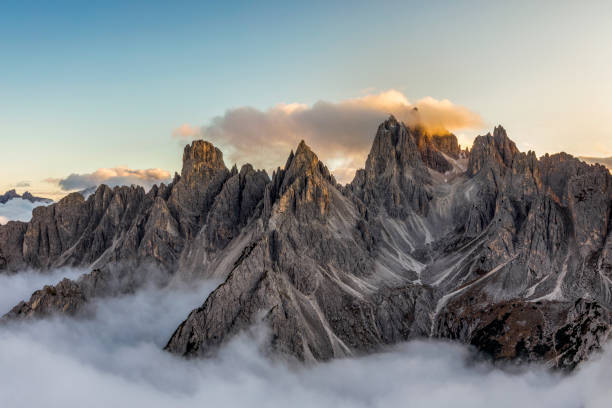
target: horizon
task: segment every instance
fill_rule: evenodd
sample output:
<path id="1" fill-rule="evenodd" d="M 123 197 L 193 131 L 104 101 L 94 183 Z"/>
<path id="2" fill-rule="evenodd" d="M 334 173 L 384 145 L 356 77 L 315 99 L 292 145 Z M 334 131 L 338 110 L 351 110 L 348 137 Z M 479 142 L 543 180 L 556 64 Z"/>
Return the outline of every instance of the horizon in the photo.
<path id="1" fill-rule="evenodd" d="M 54 195 L 39 198 L 51 198 L 56 202 L 70 194 L 75 193 L 81 193 L 87 190 L 97 190 L 100 186 L 105 185 L 111 188 L 122 186 L 142 186 L 147 192 L 154 186 L 158 186 L 162 184 L 169 184 L 174 176 L 171 174 L 167 179 L 154 179 L 159 182 L 148 183 L 143 180 L 132 180 L 126 181 L 122 179 L 116 185 L 112 178 L 110 184 L 103 181 L 84 188 L 72 189 L 60 192 Z M 590 165 L 600 165 L 606 167 L 612 174 L 612 156 L 608 157 L 600 157 L 576 156 L 564 151 L 557 152 L 544 152 L 535 156 L 539 159 L 547 155 L 564 154 L 568 154 Z M 279 162 L 278 166 L 271 168 L 260 168 L 253 166 L 256 170 L 263 170 L 271 177 L 272 173 L 278 168 L 283 168 L 287 158 L 296 151 L 300 143 L 304 142 L 309 149 L 318 157 L 317 151 L 311 147 L 307 139 L 301 139 L 295 147 L 291 148 L 287 156 Z M 0 195 L 13 191 L 20 195 L 29 193 L 36 197 L 40 197 L 28 187 L 10 186 L 10 188 L 0 193 Z M 494 128 L 485 133 L 476 135 L 469 145 L 458 143 L 461 150 L 472 150 L 474 141 L 478 137 L 492 135 L 493 130 L 498 127 L 505 129 L 502 124 L 496 124 Z M 431 136 L 448 134 L 458 137 L 455 133 L 442 129 L 438 131 L 429 131 L 424 127 L 424 131 Z M 214 143 L 203 138 L 194 138 L 189 142 L 182 145 L 185 147 L 192 145 L 197 140 L 208 142 L 221 151 L 222 154 L 226 153 Z M 249 162 L 242 163 L 225 163 L 226 167 L 229 169 L 236 165 L 238 169 L 245 165 L 253 165 Z M 338 182 L 340 184 L 345 186 L 351 183 L 354 177 L 354 171 L 352 177 Z M 409 125 L 402 121 L 410 130 L 421 126 L 420 124 Z M 523 153 L 531 152 L 532 150 L 523 151 L 519 147 L 519 151 Z M 359 169 L 365 168 L 365 158 L 362 165 Z M 62 181 L 70 180 L 70 176 L 76 176 L 72 174 Z M 175 172 L 180 176 L 181 169 L 180 168 Z M 514 139 L 508 134 L 510 141 L 514 142 Z M 145 170 L 160 170 L 158 168 Z M 395 115 L 390 114 L 389 119 Z M 375 134 L 371 137 L 373 142 Z M 326 165 L 325 160 L 320 160 Z M 329 171 L 334 175 L 334 171 Z M 227 158 L 223 157 L 224 162 Z"/>
<path id="2" fill-rule="evenodd" d="M 418 2 L 353 3 L 349 9 L 340 2 L 315 2 L 307 5 L 272 2 L 261 5 L 238 2 L 227 4 L 184 2 L 179 8 L 159 2 L 106 3 L 94 5 L 64 0 L 51 4 L 44 2 L 6 4 L 0 17 L 1 48 L 5 62 L 0 68 L 3 85 L 0 128 L 5 156 L 0 164 L 0 192 L 12 188 L 55 199 L 73 190 L 60 183 L 73 175 L 99 180 L 152 180 L 179 171 L 182 141 L 197 137 L 215 142 L 226 154 L 227 166 L 249 162 L 267 169 L 280 165 L 297 138 L 313 141 L 313 148 L 339 178 L 345 180 L 364 158 L 367 137 L 373 137 L 381 112 L 409 114 L 408 108 L 420 107 L 434 126 L 446 125 L 464 146 L 500 122 L 521 151 L 534 150 L 538 156 L 564 151 L 577 157 L 612 157 L 612 108 L 606 97 L 612 90 L 612 79 L 605 68 L 612 62 L 612 50 L 606 45 L 612 30 L 607 21 L 612 12 L 610 2 L 556 2 L 554 15 L 546 4 L 484 2 L 423 4 Z"/>

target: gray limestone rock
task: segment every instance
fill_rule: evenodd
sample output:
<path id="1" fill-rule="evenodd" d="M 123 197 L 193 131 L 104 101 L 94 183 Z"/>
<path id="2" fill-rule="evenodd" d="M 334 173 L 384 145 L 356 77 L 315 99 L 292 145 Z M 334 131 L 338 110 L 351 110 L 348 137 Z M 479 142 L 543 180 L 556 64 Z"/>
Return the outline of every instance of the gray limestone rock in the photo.
<path id="1" fill-rule="evenodd" d="M 304 141 L 271 176 L 248 165 L 228 171 L 218 148 L 199 140 L 185 148 L 182 173 L 169 185 L 154 186 L 148 193 L 138 187 L 99 188 L 86 199 L 75 193 L 50 206 L 36 209 L 30 223 L 10 222 L 0 228 L 0 273 L 10 273 L 29 267 L 43 270 L 66 265 L 96 269 L 82 278 L 39 290 L 7 314 L 6 319 L 42 317 L 55 313 L 85 315 L 92 299 L 132 292 L 147 284 L 169 285 L 176 279 L 220 278 L 224 282 L 178 327 L 165 348 L 183 356 L 208 356 L 235 335 L 260 323 L 269 327 L 269 350 L 304 360 L 321 360 L 375 351 L 385 345 L 420 337 L 446 338 L 471 344 L 496 360 L 535 361 L 570 370 L 603 345 L 609 335 L 612 300 L 612 177 L 603 166 L 590 166 L 564 153 L 537 158 L 533 152 L 521 153 L 500 126 L 491 134 L 477 137 L 470 151 L 461 151 L 454 134 L 429 134 L 419 127 L 411 128 L 391 117 L 379 126 L 366 163 L 349 185 L 341 187 Z"/>

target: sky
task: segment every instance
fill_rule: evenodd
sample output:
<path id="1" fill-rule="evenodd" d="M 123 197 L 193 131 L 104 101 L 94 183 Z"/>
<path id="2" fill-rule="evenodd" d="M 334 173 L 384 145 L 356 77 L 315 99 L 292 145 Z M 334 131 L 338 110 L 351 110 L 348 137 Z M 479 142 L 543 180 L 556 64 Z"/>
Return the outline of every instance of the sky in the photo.
<path id="1" fill-rule="evenodd" d="M 368 135 L 373 138 L 379 118 L 376 114 L 353 140 L 348 132 L 329 145 L 320 140 L 335 137 L 316 134 L 317 112 L 341 112 L 366 98 L 373 107 L 370 97 L 398 101 L 400 106 L 451 106 L 480 119 L 452 128 L 464 145 L 501 123 L 521 150 L 535 150 L 537 154 L 562 151 L 582 156 L 612 156 L 612 84 L 611 1 L 475 1 L 231 2 L 159 2 L 5 1 L 0 5 L 0 192 L 12 188 L 57 198 L 94 180 L 150 183 L 152 173 L 162 182 L 180 169 L 182 148 L 192 138 L 210 136 L 226 153 L 226 164 L 250 162 L 269 168 L 275 160 L 281 165 L 295 140 L 306 139 L 343 181 L 368 153 L 363 151 Z M 278 133 L 265 138 L 265 131 L 289 131 L 286 139 L 269 158 L 258 143 L 250 154 L 245 139 L 277 146 Z M 227 119 L 246 110 L 264 124 L 259 134 L 246 115 L 241 116 L 240 128 L 228 130 Z M 353 117 L 364 118 L 363 110 L 345 116 L 348 130 Z M 285 115 L 278 126 L 278 111 Z M 339 128 L 338 116 L 330 123 Z"/>

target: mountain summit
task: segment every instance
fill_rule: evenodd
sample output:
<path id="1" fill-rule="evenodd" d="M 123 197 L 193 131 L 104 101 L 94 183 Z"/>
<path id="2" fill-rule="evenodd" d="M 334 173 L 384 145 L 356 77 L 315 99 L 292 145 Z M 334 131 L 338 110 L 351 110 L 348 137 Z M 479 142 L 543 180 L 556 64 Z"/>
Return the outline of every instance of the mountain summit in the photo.
<path id="1" fill-rule="evenodd" d="M 141 187 L 100 187 L 89 198 L 73 193 L 56 204 L 35 210 L 31 222 L 0 225 L 0 273 L 14 272 L 30 267 L 46 270 L 66 265 L 92 268 L 92 272 L 74 281 L 67 280 L 35 292 L 28 301 L 16 305 L 3 319 L 38 318 L 54 314 L 82 315 L 95 298 L 131 293 L 146 284 L 164 285 L 210 278 L 220 279 L 224 282 L 187 316 L 168 340 L 166 351 L 186 356 L 208 356 L 239 333 L 263 322 L 270 329 L 269 350 L 304 360 L 322 360 L 371 352 L 389 344 L 416 338 L 444 338 L 471 344 L 496 360 L 535 361 L 570 370 L 599 348 L 609 336 L 612 317 L 612 176 L 603 166 L 589 165 L 564 153 L 538 157 L 532 152 L 520 152 L 500 125 L 490 134 L 477 137 L 471 150 L 462 150 L 452 133 L 432 134 L 419 127 L 409 127 L 392 116 L 378 127 L 367 161 L 351 183 L 342 187 L 303 140 L 271 177 L 249 165 L 227 169 L 221 152 L 207 141 L 196 141 L 185 147 L 182 172 L 168 185 L 156 186 L 146 193 Z"/>

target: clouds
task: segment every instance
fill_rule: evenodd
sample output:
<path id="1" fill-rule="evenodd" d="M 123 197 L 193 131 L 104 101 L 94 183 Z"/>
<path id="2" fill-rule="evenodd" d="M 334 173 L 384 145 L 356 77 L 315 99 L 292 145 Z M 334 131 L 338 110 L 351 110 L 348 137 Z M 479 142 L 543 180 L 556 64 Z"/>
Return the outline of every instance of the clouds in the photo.
<path id="1" fill-rule="evenodd" d="M 0 316 L 4 314 L 21 301 L 28 299 L 32 293 L 46 285 L 56 284 L 64 278 L 74 279 L 85 272 L 84 270 L 68 268 L 61 268 L 43 274 L 35 271 L 21 271 L 19 274 L 13 275 L 0 274 L 0 293 L 3 293 L 0 297 Z"/>
<path id="2" fill-rule="evenodd" d="M 610 351 L 584 366 L 572 376 L 562 377 L 535 367 L 511 374 L 474 360 L 472 352 L 464 346 L 440 342 L 412 341 L 370 356 L 339 360 L 307 366 L 269 360 L 261 354 L 256 336 L 243 335 L 224 347 L 216 358 L 205 360 L 183 360 L 161 350 L 171 333 L 193 307 L 199 306 L 219 282 L 204 282 L 191 288 L 147 289 L 128 296 L 101 300 L 95 304 L 95 318 L 74 320 L 61 318 L 24 322 L 0 327 L 0 406 L 18 407 L 48 405 L 70 407 L 123 407 L 144 406 L 151 407 L 254 406 L 277 407 L 348 407 L 355 408 L 400 406 L 461 408 L 535 406 L 539 408 L 580 407 L 592 408 L 607 407 L 612 396 L 609 381 L 612 375 L 612 355 Z M 0 288 L 0 300 L 17 286 L 9 281 L 20 276 L 5 277 Z"/>
<path id="3" fill-rule="evenodd" d="M 106 184 L 112 187 L 120 185 L 140 185 L 146 188 L 150 188 L 155 184 L 172 181 L 169 171 L 157 168 L 145 169 L 130 169 L 126 167 L 116 167 L 114 168 L 101 168 L 92 173 L 80 174 L 71 174 L 67 177 L 62 179 L 55 179 L 51 178 L 44 180 L 47 182 L 57 184 L 65 191 L 80 190 L 101 184 Z"/>
<path id="4" fill-rule="evenodd" d="M 199 133 L 199 129 L 188 124 L 184 124 L 173 130 L 172 135 L 174 138 L 185 139 L 191 138 L 195 136 Z"/>
<path id="5" fill-rule="evenodd" d="M 19 181 L 21 182 L 17 182 L 15 185 L 16 188 L 26 188 L 31 186 L 31 185 L 30 181 Z"/>
<path id="6" fill-rule="evenodd" d="M 47 205 L 50 203 L 40 202 L 33 202 L 19 198 L 13 198 L 4 204 L 0 204 L 0 225 L 3 225 L 12 220 L 17 221 L 23 221 L 28 222 L 31 218 L 33 209 L 41 205 Z"/>
<path id="7" fill-rule="evenodd" d="M 429 97 L 411 103 L 400 91 L 391 90 L 381 93 L 335 102 L 320 101 L 311 106 L 300 104 L 281 104 L 264 111 L 249 107 L 243 107 L 227 110 L 224 115 L 213 118 L 210 123 L 197 131 L 192 126 L 185 124 L 173 131 L 173 137 L 183 139 L 203 138 L 216 144 L 222 149 L 230 162 L 251 162 L 255 167 L 272 169 L 284 163 L 291 149 L 295 149 L 300 140 L 304 139 L 330 168 L 341 182 L 349 182 L 357 168 L 363 167 L 378 125 L 391 114 L 410 125 L 421 125 L 432 131 L 475 129 L 484 126 L 480 116 L 466 108 L 445 100 L 439 100 Z"/>

